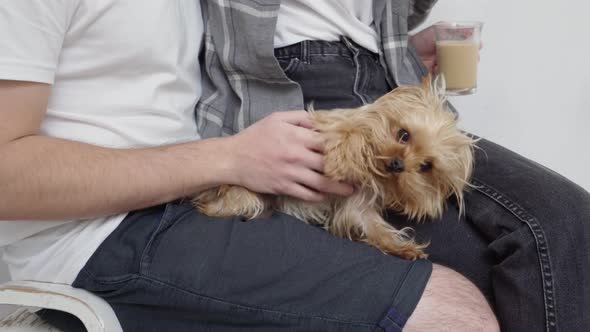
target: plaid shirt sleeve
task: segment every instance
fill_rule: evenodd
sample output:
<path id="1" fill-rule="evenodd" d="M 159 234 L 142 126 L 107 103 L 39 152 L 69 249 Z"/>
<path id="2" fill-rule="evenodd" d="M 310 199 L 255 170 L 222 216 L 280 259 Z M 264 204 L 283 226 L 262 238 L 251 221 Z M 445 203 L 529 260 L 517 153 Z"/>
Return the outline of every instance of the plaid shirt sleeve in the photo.
<path id="1" fill-rule="evenodd" d="M 413 4 L 410 8 L 408 20 L 408 30 L 412 30 L 420 24 L 424 22 L 431 10 L 434 5 L 436 4 L 437 0 L 412 0 Z"/>

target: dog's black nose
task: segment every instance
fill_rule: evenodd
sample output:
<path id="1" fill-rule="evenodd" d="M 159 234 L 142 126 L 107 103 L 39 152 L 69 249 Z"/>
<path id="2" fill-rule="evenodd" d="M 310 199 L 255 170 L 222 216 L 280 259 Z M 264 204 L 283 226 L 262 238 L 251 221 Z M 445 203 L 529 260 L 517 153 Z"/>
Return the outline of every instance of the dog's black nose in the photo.
<path id="1" fill-rule="evenodd" d="M 396 158 L 392 160 L 391 160 L 387 166 L 387 170 L 390 172 L 392 172 L 399 173 L 404 171 L 405 167 L 403 160 L 399 159 L 400 158 Z"/>

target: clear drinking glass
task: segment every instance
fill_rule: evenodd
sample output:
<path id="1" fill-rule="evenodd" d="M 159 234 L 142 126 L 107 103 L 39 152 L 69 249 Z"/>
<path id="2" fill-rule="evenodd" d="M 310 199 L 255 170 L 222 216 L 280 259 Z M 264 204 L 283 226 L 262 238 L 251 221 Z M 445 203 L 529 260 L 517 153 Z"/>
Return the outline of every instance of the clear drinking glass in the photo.
<path id="1" fill-rule="evenodd" d="M 435 24 L 434 28 L 436 39 L 437 59 L 438 73 L 443 75 L 446 83 L 447 95 L 466 95 L 475 93 L 477 89 L 477 70 L 479 59 L 479 53 L 483 23 L 475 21 L 459 21 L 455 22 L 440 22 Z"/>

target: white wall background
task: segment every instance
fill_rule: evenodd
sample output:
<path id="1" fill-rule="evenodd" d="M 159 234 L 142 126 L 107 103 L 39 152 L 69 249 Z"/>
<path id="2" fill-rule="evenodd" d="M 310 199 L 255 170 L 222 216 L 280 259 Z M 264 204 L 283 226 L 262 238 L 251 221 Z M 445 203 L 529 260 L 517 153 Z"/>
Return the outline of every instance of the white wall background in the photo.
<path id="1" fill-rule="evenodd" d="M 582 0 L 554 1 L 544 0 L 440 0 L 424 26 L 440 20 L 481 20 L 485 22 L 483 38 L 484 42 L 480 67 L 479 92 L 473 96 L 456 97 L 452 100 L 461 113 L 462 128 L 487 138 L 552 168 L 590 191 L 590 61 L 590 44 L 588 40 L 590 33 L 590 3 Z M 0 283 L 9 279 L 5 268 L 0 262 Z"/>
<path id="2" fill-rule="evenodd" d="M 542 0 L 439 0 L 427 22 L 418 30 L 440 20 L 480 20 L 485 22 L 483 34 L 484 47 L 481 56 L 477 94 L 465 97 L 455 97 L 451 100 L 461 113 L 461 126 L 467 130 L 507 147 L 560 173 L 590 191 L 590 61 L 590 44 L 588 40 L 590 33 L 590 2 L 579 0 L 558 1 Z"/>

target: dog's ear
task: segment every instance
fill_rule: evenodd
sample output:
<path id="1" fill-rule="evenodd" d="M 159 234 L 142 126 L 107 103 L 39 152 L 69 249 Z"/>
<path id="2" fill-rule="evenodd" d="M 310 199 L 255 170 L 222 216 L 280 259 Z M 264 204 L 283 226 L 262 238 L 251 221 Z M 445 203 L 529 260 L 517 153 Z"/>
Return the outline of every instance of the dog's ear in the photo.
<path id="1" fill-rule="evenodd" d="M 459 213 L 462 214 L 465 212 L 464 193 L 466 189 L 472 187 L 470 183 L 474 167 L 474 151 L 477 141 L 468 135 L 464 134 L 456 138 L 455 157 L 446 161 L 450 163 L 451 167 L 454 171 L 447 174 L 448 176 L 446 179 L 448 188 L 450 188 L 450 194 L 452 194 L 456 197 L 459 208 Z"/>
<path id="2" fill-rule="evenodd" d="M 429 100 L 430 105 L 439 105 L 435 108 L 439 110 L 438 106 L 442 107 L 439 109 L 449 110 L 449 105 L 447 101 L 446 90 L 446 82 L 444 77 L 445 76 L 441 74 L 434 77 L 434 78 L 429 74 L 423 78 L 421 88 L 424 95 L 425 100 Z"/>
<path id="3" fill-rule="evenodd" d="M 426 90 L 430 90 L 431 89 L 432 81 L 432 77 L 430 73 L 429 74 L 423 77 L 422 80 L 422 88 Z"/>
<path id="4" fill-rule="evenodd" d="M 314 114 L 314 124 L 317 130 L 322 133 L 326 141 L 324 149 L 325 175 L 334 180 L 356 183 L 365 183 L 370 179 L 371 175 L 380 172 L 377 165 L 375 131 L 383 127 L 380 116 L 376 116 L 378 112 L 371 112 L 367 110 L 353 109 L 339 112 L 318 112 Z M 380 137 L 385 134 L 379 133 Z"/>
<path id="5" fill-rule="evenodd" d="M 366 181 L 366 178 L 374 167 L 373 162 L 374 158 L 373 151 L 370 147 L 372 143 L 366 135 L 360 132 L 340 132 L 336 144 L 328 144 L 329 149 L 326 151 L 325 166 L 326 175 L 341 181 L 350 181 L 354 183 L 362 183 Z"/>
<path id="6" fill-rule="evenodd" d="M 442 74 L 435 76 L 432 86 L 432 90 L 437 97 L 441 99 L 445 99 L 446 93 L 446 81 L 443 74 Z"/>
<path id="7" fill-rule="evenodd" d="M 429 93 L 432 93 L 436 98 L 441 99 L 445 99 L 446 95 L 446 82 L 443 74 L 436 75 L 433 79 L 432 74 L 427 74 L 429 75 L 424 76 L 422 80 L 422 88 Z"/>

